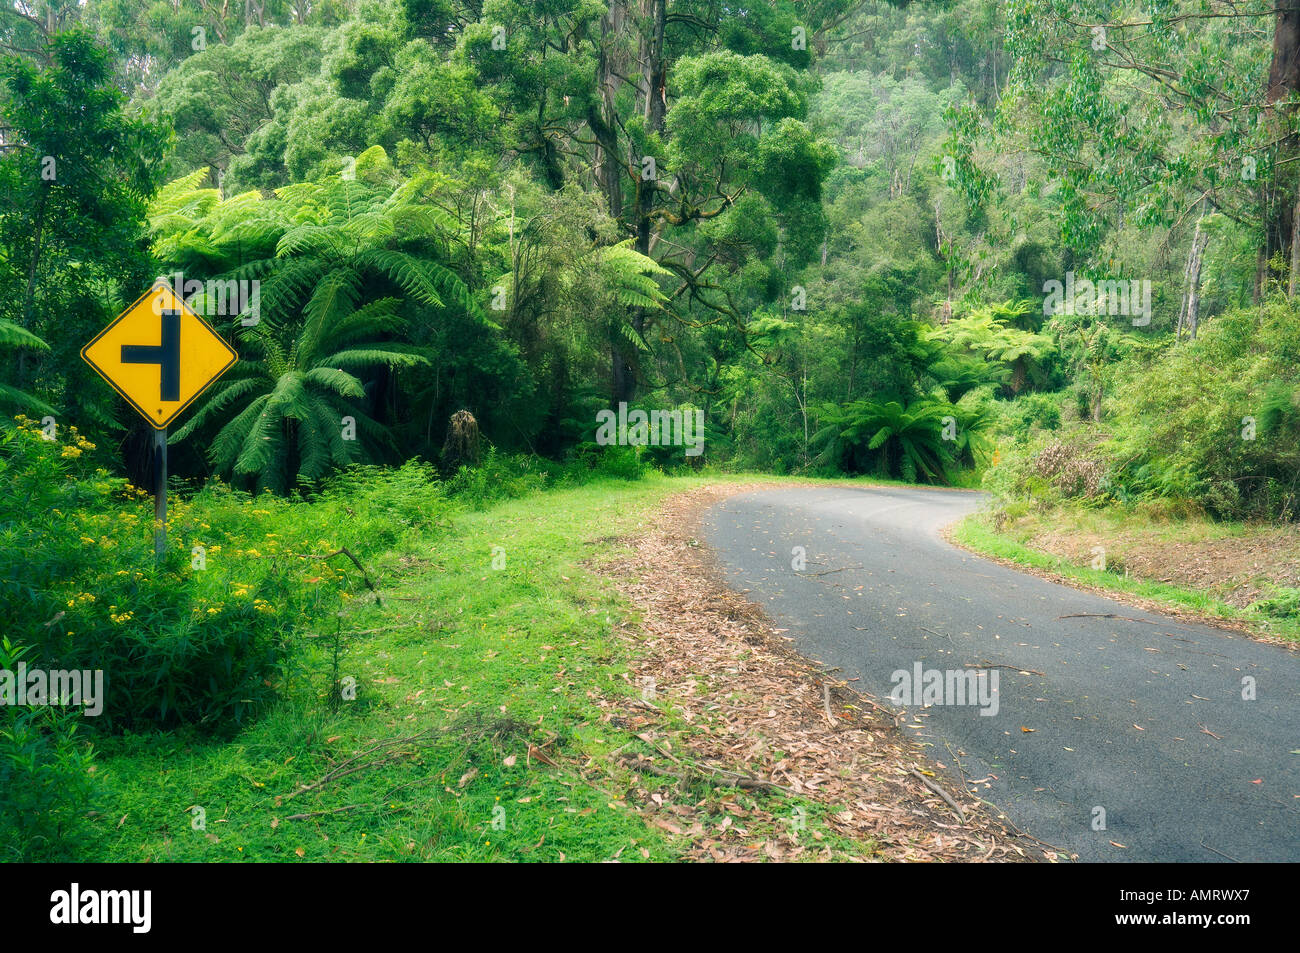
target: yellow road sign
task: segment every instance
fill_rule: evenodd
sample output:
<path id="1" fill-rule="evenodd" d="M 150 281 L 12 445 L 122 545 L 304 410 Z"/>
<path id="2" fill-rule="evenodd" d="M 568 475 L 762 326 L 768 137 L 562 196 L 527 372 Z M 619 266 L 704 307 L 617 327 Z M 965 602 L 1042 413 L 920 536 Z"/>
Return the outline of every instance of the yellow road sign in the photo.
<path id="1" fill-rule="evenodd" d="M 182 410 L 237 361 L 237 354 L 199 314 L 193 311 L 166 281 L 160 280 L 81 350 L 81 356 L 157 429 L 164 429 Z"/>

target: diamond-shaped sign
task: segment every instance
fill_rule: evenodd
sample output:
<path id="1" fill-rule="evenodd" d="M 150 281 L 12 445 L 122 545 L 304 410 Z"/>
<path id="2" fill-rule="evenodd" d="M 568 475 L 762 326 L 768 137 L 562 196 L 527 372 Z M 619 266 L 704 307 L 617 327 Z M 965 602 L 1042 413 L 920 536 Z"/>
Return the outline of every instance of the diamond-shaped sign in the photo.
<path id="1" fill-rule="evenodd" d="M 81 350 L 81 356 L 157 429 L 163 429 L 202 392 L 237 361 L 237 354 L 202 317 L 192 310 L 166 281 L 160 280 Z"/>

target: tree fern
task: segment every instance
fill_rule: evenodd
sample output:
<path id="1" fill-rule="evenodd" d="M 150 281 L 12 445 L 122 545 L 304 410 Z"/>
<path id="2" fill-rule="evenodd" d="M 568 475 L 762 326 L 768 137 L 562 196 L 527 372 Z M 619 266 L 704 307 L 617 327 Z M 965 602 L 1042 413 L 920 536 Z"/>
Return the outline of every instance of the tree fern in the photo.
<path id="1" fill-rule="evenodd" d="M 50 351 L 49 346 L 44 340 L 12 321 L 0 319 L 0 349 L 21 349 L 37 351 Z M 0 383 L 0 406 L 17 408 L 45 414 L 52 414 L 56 412 L 54 408 L 30 394 L 10 385 Z"/>
<path id="2" fill-rule="evenodd" d="M 855 401 L 842 406 L 826 405 L 822 411 L 823 427 L 812 437 L 812 443 L 823 448 L 818 458 L 820 462 L 835 464 L 851 472 L 875 472 L 881 476 L 900 476 L 911 481 L 922 475 L 932 481 L 949 482 L 945 463 L 946 451 L 942 433 L 944 416 L 955 415 L 956 408 L 946 402 L 923 399 L 904 406 L 900 401 Z"/>
<path id="3" fill-rule="evenodd" d="M 357 179 L 333 178 L 283 187 L 269 200 L 253 192 L 218 203 L 197 194 L 194 175 L 167 186 L 156 207 L 159 232 L 155 241 L 170 240 L 195 262 L 222 269 L 221 278 L 260 282 L 260 322 L 249 328 L 230 316 L 243 362 L 213 389 L 175 439 L 184 439 L 203 427 L 220 427 L 209 450 L 213 465 L 221 471 L 281 488 L 293 480 L 315 480 L 330 468 L 352 463 L 359 446 L 341 438 L 342 418 L 353 417 L 363 444 L 373 448 L 392 442 L 386 428 L 364 412 L 367 382 L 380 372 L 428 364 L 420 349 L 399 339 L 409 330 L 412 313 L 455 310 L 486 322 L 467 284 L 447 265 L 413 249 L 445 248 L 459 237 L 446 213 L 423 199 L 429 179 L 382 185 L 397 176 L 382 149 L 372 148 L 357 158 Z M 644 274 L 634 270 L 626 285 L 652 300 Z M 634 260 L 617 252 L 602 267 L 627 270 Z"/>

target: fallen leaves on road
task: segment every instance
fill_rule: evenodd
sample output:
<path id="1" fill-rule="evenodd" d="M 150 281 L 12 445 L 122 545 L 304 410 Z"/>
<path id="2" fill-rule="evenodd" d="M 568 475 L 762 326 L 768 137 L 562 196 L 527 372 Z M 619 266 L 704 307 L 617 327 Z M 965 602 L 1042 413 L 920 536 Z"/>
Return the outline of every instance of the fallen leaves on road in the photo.
<path id="1" fill-rule="evenodd" d="M 921 782 L 937 775 L 916 744 L 897 728 L 894 711 L 859 693 L 796 653 L 758 607 L 720 582 L 707 550 L 691 533 L 703 507 L 754 486 L 707 486 L 670 498 L 649 530 L 629 541 L 633 552 L 624 558 L 595 567 L 612 579 L 641 613 L 641 625 L 622 634 L 639 642 L 628 677 L 633 686 L 654 685 L 650 702 L 635 694 L 597 699 L 606 720 L 646 728 L 637 736 L 659 753 L 626 755 L 618 762 L 648 779 L 704 777 L 723 790 L 730 785 L 747 789 L 742 796 L 685 797 L 673 805 L 642 790 L 640 809 L 661 829 L 691 839 L 684 852 L 689 859 L 733 862 L 838 858 L 819 831 L 808 829 L 796 837 L 788 803 L 770 788 L 796 793 L 827 808 L 820 821 L 836 834 L 869 846 L 873 858 L 894 861 L 1022 861 L 1056 857 L 1041 845 L 1019 835 L 953 781 L 938 785 L 959 809 Z M 743 833 L 750 826 L 787 831 L 758 839 Z M 691 727 L 668 728 L 666 713 Z"/>

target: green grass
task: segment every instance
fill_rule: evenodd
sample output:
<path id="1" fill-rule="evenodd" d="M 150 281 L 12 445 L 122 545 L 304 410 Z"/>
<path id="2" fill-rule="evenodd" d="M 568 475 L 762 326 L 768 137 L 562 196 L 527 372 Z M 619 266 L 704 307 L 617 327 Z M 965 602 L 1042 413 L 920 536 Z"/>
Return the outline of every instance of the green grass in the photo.
<path id="1" fill-rule="evenodd" d="M 609 582 L 583 566 L 621 551 L 615 537 L 641 530 L 665 495 L 702 484 L 704 479 L 652 477 L 639 481 L 604 480 L 578 488 L 535 493 L 476 512 L 458 512 L 447 527 L 410 534 L 368 568 L 380 579 L 382 606 L 362 593 L 349 601 L 341 619 L 340 675 L 357 678 L 357 700 L 330 704 L 334 631 L 306 635 L 282 702 L 232 739 L 218 740 L 183 731 L 99 738 L 96 774 L 100 788 L 93 818 L 73 851 L 80 859 L 135 861 L 609 860 L 670 860 L 689 843 L 652 825 L 627 802 L 637 788 L 663 791 L 665 800 L 707 805 L 721 823 L 728 799 L 786 801 L 783 793 L 756 794 L 700 783 L 681 793 L 673 779 L 638 778 L 613 762 L 617 750 L 653 752 L 635 737 L 636 728 L 602 722 L 598 698 L 639 691 L 627 674 L 634 643 L 615 632 L 616 625 L 635 621 Z M 807 810 L 809 833 L 822 831 L 834 853 L 870 855 L 870 846 L 835 839 L 820 822 L 821 806 L 791 797 L 772 813 L 787 818 L 796 803 Z M 392 759 L 296 796 L 289 796 L 370 748 L 355 764 Z M 528 744 L 541 745 L 562 767 L 528 762 Z M 754 843 L 780 832 L 749 824 Z M 504 548 L 505 568 L 493 569 L 494 546 Z M 198 830 L 196 806 L 206 814 Z"/>
<path id="2" fill-rule="evenodd" d="M 1111 570 L 1098 570 L 1076 564 L 1055 555 L 1031 548 L 1005 534 L 997 532 L 990 523 L 988 514 L 978 513 L 964 519 L 953 528 L 952 539 L 966 548 L 1028 567 L 1048 571 L 1080 584 L 1191 611 L 1206 617 L 1245 625 L 1262 633 L 1290 640 L 1300 640 L 1300 620 L 1293 615 L 1265 611 L 1257 605 L 1245 608 L 1232 606 L 1203 591 L 1161 582 L 1130 577 Z"/>

